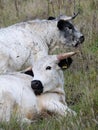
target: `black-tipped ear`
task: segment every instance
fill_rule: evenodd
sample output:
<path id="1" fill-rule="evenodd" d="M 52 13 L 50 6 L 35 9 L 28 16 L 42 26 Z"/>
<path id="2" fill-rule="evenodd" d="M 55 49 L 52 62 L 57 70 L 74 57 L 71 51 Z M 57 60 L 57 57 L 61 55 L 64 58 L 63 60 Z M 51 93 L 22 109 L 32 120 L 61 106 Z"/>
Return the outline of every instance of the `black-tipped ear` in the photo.
<path id="1" fill-rule="evenodd" d="M 65 25 L 65 21 L 63 20 L 59 20 L 57 24 L 57 26 L 59 29 L 60 30 L 64 30 Z"/>
<path id="2" fill-rule="evenodd" d="M 47 19 L 50 20 L 54 20 L 56 18 L 51 16 Z"/>
<path id="3" fill-rule="evenodd" d="M 67 27 L 70 29 L 74 29 L 73 25 L 68 21 L 60 20 L 59 19 L 57 26 L 61 31 L 65 29 Z"/>
<path id="4" fill-rule="evenodd" d="M 34 76 L 33 71 L 31 70 L 29 70 L 22 73 L 32 76 L 33 78 Z"/>
<path id="5" fill-rule="evenodd" d="M 61 69 L 65 69 L 69 68 L 72 63 L 73 59 L 72 61 L 72 58 L 68 57 L 70 58 L 66 58 L 66 59 L 60 61 L 58 65 L 59 65 L 59 67 L 63 68 Z"/>

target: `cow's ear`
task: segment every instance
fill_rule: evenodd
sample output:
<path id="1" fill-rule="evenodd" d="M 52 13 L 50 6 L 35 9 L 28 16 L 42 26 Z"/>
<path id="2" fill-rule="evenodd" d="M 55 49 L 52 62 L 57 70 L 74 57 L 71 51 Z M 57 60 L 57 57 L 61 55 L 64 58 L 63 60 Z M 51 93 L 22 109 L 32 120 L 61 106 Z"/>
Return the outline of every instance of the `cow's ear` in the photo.
<path id="1" fill-rule="evenodd" d="M 57 28 L 58 26 L 59 30 L 61 30 L 61 31 L 65 29 L 66 27 L 70 29 L 74 29 L 73 25 L 68 21 L 63 20 L 59 20 L 57 24 Z"/>
<path id="2" fill-rule="evenodd" d="M 57 26 L 59 29 L 60 30 L 64 30 L 65 25 L 65 21 L 63 20 L 59 20 L 57 24 Z"/>
<path id="3" fill-rule="evenodd" d="M 34 77 L 33 71 L 32 70 L 28 70 L 23 73 L 31 76 Z"/>
<path id="4" fill-rule="evenodd" d="M 54 20 L 56 18 L 51 16 L 47 19 L 50 20 Z"/>
<path id="5" fill-rule="evenodd" d="M 64 59 L 60 61 L 58 65 L 59 65 L 59 67 L 63 68 L 61 69 L 65 69 L 69 68 L 72 63 L 73 59 L 72 61 L 72 58 L 69 57 L 69 58 Z"/>
<path id="6" fill-rule="evenodd" d="M 32 67 L 31 66 L 21 72 L 22 73 L 29 75 L 33 77 L 34 77 L 34 74 L 32 70 Z"/>

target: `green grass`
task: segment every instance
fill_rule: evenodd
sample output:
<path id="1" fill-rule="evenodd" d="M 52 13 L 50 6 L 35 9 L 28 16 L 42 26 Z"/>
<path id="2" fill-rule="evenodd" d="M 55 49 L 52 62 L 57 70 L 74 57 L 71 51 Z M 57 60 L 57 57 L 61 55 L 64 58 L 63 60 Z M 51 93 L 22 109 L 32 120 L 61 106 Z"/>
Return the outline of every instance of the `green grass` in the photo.
<path id="1" fill-rule="evenodd" d="M 0 128 L 2 128 L 2 130 L 98 130 L 98 0 L 81 0 L 80 3 L 80 7 L 78 2 L 77 0 L 76 3 L 76 11 L 80 8 L 80 14 L 74 22 L 80 29 L 84 34 L 85 36 L 85 41 L 81 47 L 80 49 L 79 47 L 80 52 L 77 56 L 73 57 L 74 61 L 72 65 L 69 69 L 64 71 L 65 79 L 65 86 L 66 100 L 68 104 L 68 106 L 77 112 L 77 117 L 68 117 L 61 119 L 63 120 L 56 119 L 53 117 L 48 119 L 40 120 L 37 122 L 33 123 L 30 125 L 25 124 L 21 124 L 14 119 L 10 119 L 12 120 L 8 123 L 4 122 L 0 123 Z M 65 13 L 69 15 L 73 13 L 74 9 L 74 7 L 73 0 L 71 3 L 66 0 L 61 0 L 60 4 L 58 0 L 54 0 L 53 3 L 48 3 L 48 0 L 43 0 L 43 2 L 40 1 L 42 0 L 23 0 L 23 1 L 19 3 L 20 0 L 17 0 L 16 6 L 14 0 L 7 0 L 7 2 L 1 0 L 0 3 L 0 25 L 1 27 L 6 26 L 13 24 L 17 22 L 24 21 L 28 19 L 35 18 L 46 18 L 50 15 L 52 15 L 57 16 L 61 11 L 61 13 Z M 38 3 L 40 3 L 40 6 L 38 6 Z"/>

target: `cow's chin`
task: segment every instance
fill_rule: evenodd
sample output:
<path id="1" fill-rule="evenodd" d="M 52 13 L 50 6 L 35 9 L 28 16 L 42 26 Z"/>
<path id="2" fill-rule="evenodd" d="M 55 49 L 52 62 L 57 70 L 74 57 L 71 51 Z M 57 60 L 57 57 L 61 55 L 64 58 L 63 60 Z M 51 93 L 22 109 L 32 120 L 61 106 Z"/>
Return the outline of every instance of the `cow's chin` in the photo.
<path id="1" fill-rule="evenodd" d="M 33 90 L 35 95 L 38 96 L 42 94 L 42 91 L 38 90 Z"/>

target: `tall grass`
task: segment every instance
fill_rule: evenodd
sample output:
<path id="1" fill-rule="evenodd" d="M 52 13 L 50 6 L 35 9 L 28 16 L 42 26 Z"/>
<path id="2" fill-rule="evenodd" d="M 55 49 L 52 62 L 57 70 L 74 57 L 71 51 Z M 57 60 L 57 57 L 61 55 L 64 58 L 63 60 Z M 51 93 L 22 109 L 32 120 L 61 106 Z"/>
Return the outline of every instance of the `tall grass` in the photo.
<path id="1" fill-rule="evenodd" d="M 56 119 L 53 117 L 48 119 L 40 120 L 30 125 L 25 124 L 21 124 L 15 120 L 12 119 L 9 123 L 3 123 L 5 122 L 0 123 L 0 128 L 4 129 L 5 130 L 55 130 L 98 130 L 98 0 L 80 0 L 80 3 L 76 0 L 74 4 L 74 0 L 42 0 L 44 1 L 38 0 L 0 0 L 0 26 L 2 27 L 7 26 L 13 24 L 17 22 L 24 21 L 29 19 L 38 18 L 46 18 L 50 15 L 56 16 L 62 13 L 65 14 L 69 15 L 73 14 L 74 11 L 78 11 L 78 9 L 80 10 L 80 14 L 76 19 L 74 22 L 78 27 L 84 33 L 85 37 L 85 41 L 81 47 L 79 48 L 80 52 L 80 54 L 74 57 L 74 61 L 72 67 L 71 65 L 70 69 L 64 71 L 65 79 L 65 86 L 66 100 L 70 108 L 71 108 L 77 112 L 77 117 L 68 117 L 61 119 L 63 120 Z M 64 51 L 66 50 L 61 50 Z"/>

